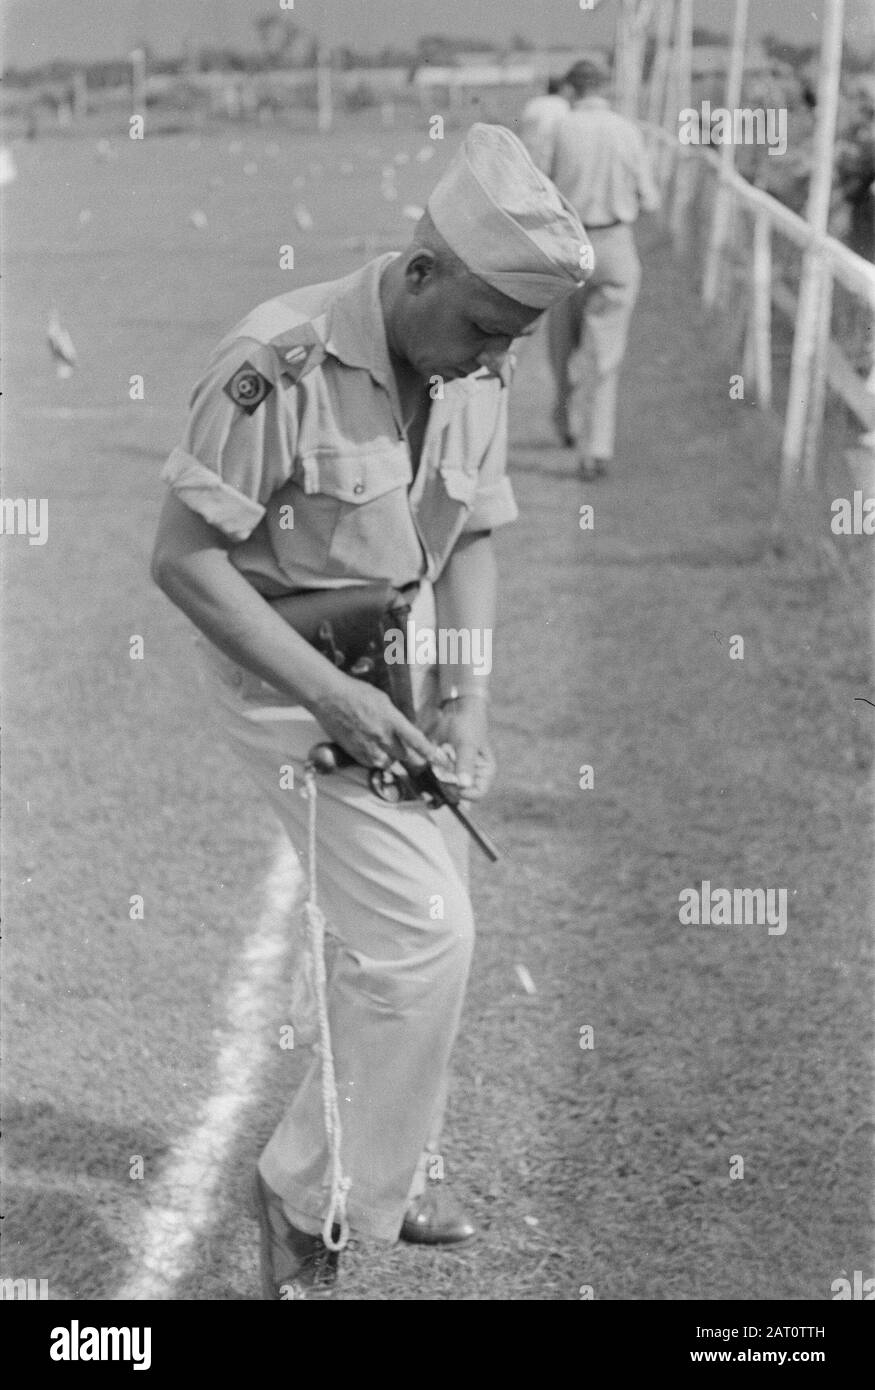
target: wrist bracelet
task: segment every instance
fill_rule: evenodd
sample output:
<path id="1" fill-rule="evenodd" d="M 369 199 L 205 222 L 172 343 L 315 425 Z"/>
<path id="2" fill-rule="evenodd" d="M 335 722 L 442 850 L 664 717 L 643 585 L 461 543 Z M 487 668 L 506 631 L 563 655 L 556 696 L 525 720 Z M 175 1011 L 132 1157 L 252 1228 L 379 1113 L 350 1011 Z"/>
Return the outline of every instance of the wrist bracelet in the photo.
<path id="1" fill-rule="evenodd" d="M 442 711 L 447 704 L 455 702 L 469 696 L 487 701 L 489 700 L 489 693 L 487 689 L 481 688 L 471 688 L 461 689 L 455 686 L 451 686 L 449 694 L 439 701 L 439 707 Z"/>

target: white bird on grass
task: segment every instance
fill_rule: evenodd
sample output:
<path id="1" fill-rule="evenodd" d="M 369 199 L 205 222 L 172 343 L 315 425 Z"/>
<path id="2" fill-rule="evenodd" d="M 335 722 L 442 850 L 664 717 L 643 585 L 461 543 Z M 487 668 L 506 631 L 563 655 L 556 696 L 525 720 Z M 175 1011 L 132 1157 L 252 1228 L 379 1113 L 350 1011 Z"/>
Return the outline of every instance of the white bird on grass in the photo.
<path id="1" fill-rule="evenodd" d="M 0 146 L 0 187 L 4 187 L 13 182 L 17 176 L 17 170 L 11 149 L 6 146 Z"/>
<path id="2" fill-rule="evenodd" d="M 61 325 L 56 307 L 52 305 L 47 332 L 47 339 L 50 351 L 55 361 L 57 376 L 62 379 L 70 378 L 77 361 L 76 351 L 69 332 Z"/>
<path id="3" fill-rule="evenodd" d="M 395 170 L 393 165 L 383 166 L 381 184 L 381 191 L 383 198 L 389 201 L 396 201 L 398 197 L 398 193 L 395 181 Z"/>

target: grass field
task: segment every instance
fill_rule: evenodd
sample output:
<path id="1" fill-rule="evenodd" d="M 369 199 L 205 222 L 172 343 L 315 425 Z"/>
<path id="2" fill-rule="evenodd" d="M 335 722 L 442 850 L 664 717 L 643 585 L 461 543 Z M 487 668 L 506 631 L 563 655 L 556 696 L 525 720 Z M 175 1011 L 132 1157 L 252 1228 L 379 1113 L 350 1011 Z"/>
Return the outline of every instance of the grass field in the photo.
<path id="1" fill-rule="evenodd" d="M 499 781 L 482 814 L 511 857 L 475 879 L 480 939 L 456 1062 L 457 1080 L 445 1148 L 449 1178 L 470 1204 L 481 1238 L 455 1253 L 359 1246 L 346 1258 L 343 1299 L 570 1300 L 587 1284 L 598 1299 L 825 1299 L 843 1271 L 872 1271 L 871 770 L 875 713 L 866 619 L 872 576 L 866 539 L 843 539 L 839 572 L 769 558 L 763 544 L 776 493 L 774 433 L 747 404 L 730 401 L 719 326 L 705 319 L 656 222 L 641 228 L 646 277 L 626 370 L 619 455 L 614 477 L 585 494 L 550 433 L 548 383 L 540 338 L 525 346 L 514 389 L 511 466 L 522 521 L 500 535 L 502 614 L 495 680 Z M 281 961 L 265 975 L 250 1048 L 257 1062 L 203 1177 L 204 1210 L 185 1245 L 192 1193 L 167 1188 L 218 1085 L 231 996 L 276 854 L 277 832 L 205 724 L 190 660 L 191 628 L 148 581 L 148 558 L 162 493 L 159 466 L 180 435 L 188 394 L 213 343 L 255 303 L 303 283 L 337 277 L 408 234 L 403 205 L 422 204 L 456 142 L 417 163 L 428 130 L 389 131 L 361 122 L 321 138 L 266 131 L 114 139 L 114 159 L 99 159 L 91 137 L 17 144 L 18 181 L 7 190 L 3 495 L 49 499 L 48 543 L 4 536 L 4 1275 L 49 1279 L 52 1298 L 111 1299 L 141 1272 L 144 1230 L 158 1233 L 154 1297 L 200 1300 L 257 1299 L 256 1230 L 247 1199 L 253 1159 L 274 1125 L 298 1058 L 273 1045 L 289 998 Z M 677 894 L 706 878 L 716 885 L 787 888 L 789 928 L 680 926 Z M 52 301 L 74 337 L 81 363 L 70 380 L 57 381 L 43 338 Z M 822 463 L 830 497 L 850 489 L 837 448 Z M 397 203 L 380 196 L 380 170 L 399 152 Z M 580 501 L 596 503 L 595 532 L 579 530 Z M 279 270 L 279 247 L 295 245 L 295 271 Z M 529 969 L 538 993 L 521 990 L 515 964 Z M 581 764 L 595 767 L 594 789 L 578 789 Z M 744 661 L 729 660 L 729 639 L 744 635 Z M 144 897 L 144 921 L 129 919 L 132 894 Z M 130 636 L 143 637 L 145 660 L 129 659 Z M 294 223 L 297 203 L 313 214 L 309 232 Z M 145 399 L 129 399 L 131 376 L 144 377 Z M 578 1045 L 588 1023 L 596 1046 Z"/>

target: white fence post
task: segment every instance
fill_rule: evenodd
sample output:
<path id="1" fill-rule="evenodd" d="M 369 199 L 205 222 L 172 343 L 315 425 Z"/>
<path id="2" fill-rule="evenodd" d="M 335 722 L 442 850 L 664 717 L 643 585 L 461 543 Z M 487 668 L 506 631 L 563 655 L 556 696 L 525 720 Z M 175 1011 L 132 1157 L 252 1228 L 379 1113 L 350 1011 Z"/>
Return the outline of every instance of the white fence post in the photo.
<path id="1" fill-rule="evenodd" d="M 654 54 L 650 77 L 647 108 L 647 119 L 652 124 L 659 124 L 664 112 L 671 54 L 671 37 L 674 15 L 675 0 L 660 0 L 660 6 L 657 17 L 657 27 Z"/>
<path id="2" fill-rule="evenodd" d="M 751 349 L 751 356 L 757 392 L 757 405 L 762 410 L 770 410 L 772 403 L 771 295 L 772 287 L 771 225 L 768 213 L 758 207 L 754 212 L 750 315 L 748 331 Z"/>
<path id="3" fill-rule="evenodd" d="M 689 106 L 691 96 L 692 0 L 678 0 L 674 70 L 673 96 L 678 107 L 672 114 L 675 141 L 678 141 L 678 119 L 679 111 Z M 672 232 L 678 244 L 682 244 L 688 239 L 689 231 L 687 223 L 692 181 L 694 177 L 689 147 L 681 147 L 678 142 L 674 192 L 670 223 Z"/>
<path id="4" fill-rule="evenodd" d="M 825 0 L 817 105 L 812 157 L 813 164 L 806 219 L 811 231 L 811 239 L 804 255 L 792 352 L 790 385 L 783 440 L 781 484 L 784 492 L 799 481 L 807 428 L 817 431 L 820 422 L 812 417 L 812 389 L 822 337 L 818 330 L 818 319 L 822 309 L 823 262 L 826 255 L 824 240 L 827 233 L 831 190 L 842 49 L 844 0 Z"/>
<path id="5" fill-rule="evenodd" d="M 728 211 L 732 195 L 726 183 L 735 166 L 735 149 L 733 141 L 724 141 L 721 146 L 719 180 L 716 191 L 703 279 L 702 295 L 706 304 L 713 304 L 716 298 L 723 253 L 726 243 Z M 736 4 L 731 53 L 727 82 L 725 106 L 731 112 L 739 107 L 743 75 L 749 0 L 736 0 Z"/>

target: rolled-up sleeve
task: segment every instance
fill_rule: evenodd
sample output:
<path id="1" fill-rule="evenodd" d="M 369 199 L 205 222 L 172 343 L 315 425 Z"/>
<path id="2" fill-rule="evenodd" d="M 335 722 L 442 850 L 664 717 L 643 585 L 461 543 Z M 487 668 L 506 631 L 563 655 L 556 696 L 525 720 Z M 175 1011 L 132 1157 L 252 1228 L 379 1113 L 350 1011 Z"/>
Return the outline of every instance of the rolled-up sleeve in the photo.
<path id="1" fill-rule="evenodd" d="M 282 379 L 276 357 L 270 348 L 250 339 L 237 339 L 219 351 L 192 395 L 190 414 L 181 444 L 169 456 L 160 476 L 180 500 L 235 541 L 246 540 L 264 516 L 266 502 L 291 476 L 295 445 L 295 417 L 285 394 L 290 389 Z"/>
<path id="2" fill-rule="evenodd" d="M 508 423 L 508 389 L 502 389 L 499 393 L 495 427 L 478 472 L 478 484 L 471 510 L 462 529 L 467 532 L 494 529 L 518 519 L 518 509 L 507 473 Z"/>

